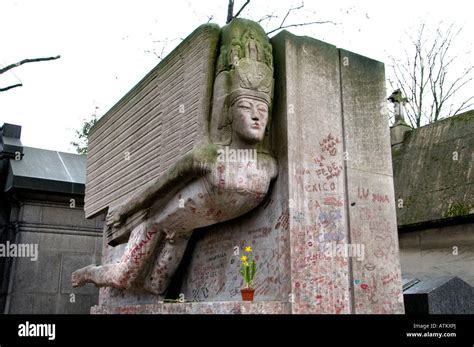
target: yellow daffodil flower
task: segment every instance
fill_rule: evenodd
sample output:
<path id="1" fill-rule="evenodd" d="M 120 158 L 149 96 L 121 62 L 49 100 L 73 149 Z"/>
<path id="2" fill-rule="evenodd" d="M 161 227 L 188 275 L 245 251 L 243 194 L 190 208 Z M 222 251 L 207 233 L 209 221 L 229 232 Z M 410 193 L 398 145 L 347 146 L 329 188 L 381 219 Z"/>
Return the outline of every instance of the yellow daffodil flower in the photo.
<path id="1" fill-rule="evenodd" d="M 252 250 L 251 246 L 247 246 L 245 249 L 245 251 L 249 253 L 253 251 Z"/>
<path id="2" fill-rule="evenodd" d="M 247 258 L 245 255 L 241 257 L 242 262 L 244 262 L 244 264 L 247 260 Z"/>

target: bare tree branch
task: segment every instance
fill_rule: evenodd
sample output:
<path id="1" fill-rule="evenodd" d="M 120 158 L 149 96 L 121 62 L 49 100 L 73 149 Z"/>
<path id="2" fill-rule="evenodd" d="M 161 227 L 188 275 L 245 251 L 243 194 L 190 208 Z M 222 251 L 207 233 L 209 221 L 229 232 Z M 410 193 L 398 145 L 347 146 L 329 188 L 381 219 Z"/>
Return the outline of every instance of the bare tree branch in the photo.
<path id="1" fill-rule="evenodd" d="M 452 116 L 456 116 L 460 112 L 470 108 L 473 106 L 474 106 L 474 102 L 470 102 L 474 97 L 470 97 L 470 98 L 464 101 L 460 106 L 452 115 Z"/>
<path id="2" fill-rule="evenodd" d="M 271 30 L 266 33 L 268 35 L 272 33 L 281 29 L 285 29 L 291 27 L 304 26 L 316 24 L 333 24 L 335 25 L 336 23 L 332 21 L 315 21 L 285 25 L 285 23 L 289 16 L 293 11 L 301 10 L 304 6 L 304 1 L 302 0 L 300 5 L 298 6 L 289 8 L 287 12 L 283 18 L 280 24 L 277 28 Z"/>
<path id="3" fill-rule="evenodd" d="M 29 63 L 45 61 L 55 60 L 60 58 L 59 54 L 58 56 L 52 57 L 39 58 L 27 59 L 22 60 L 19 62 L 12 64 L 0 69 L 0 74 L 2 74 L 12 69 L 24 64 Z"/>
<path id="4" fill-rule="evenodd" d="M 233 15 L 233 18 L 237 18 L 248 4 L 250 3 L 250 0 L 247 0 L 245 3 L 240 9 L 234 17 Z"/>
<path id="5" fill-rule="evenodd" d="M 23 85 L 20 83 L 18 84 L 16 84 L 2 88 L 0 88 L 0 92 L 3 92 L 17 87 L 21 87 Z"/>
<path id="6" fill-rule="evenodd" d="M 304 1 L 302 0 L 301 5 L 299 6 L 290 8 L 287 12 L 282 21 L 280 25 L 280 29 L 283 26 L 290 13 L 293 11 L 298 10 L 304 7 Z"/>
<path id="7" fill-rule="evenodd" d="M 303 26 L 317 24 L 332 24 L 336 25 L 336 23 L 332 21 L 313 21 L 315 22 L 310 22 L 293 24 L 289 25 L 281 26 L 272 30 L 268 31 L 266 34 L 268 35 L 272 33 L 281 29 L 283 29 L 291 27 Z"/>
<path id="8" fill-rule="evenodd" d="M 266 15 L 264 16 L 257 21 L 259 23 L 261 23 L 266 20 L 270 20 L 274 18 L 278 18 L 278 16 L 274 15 L 275 12 L 270 13 L 272 14 Z"/>
<path id="9" fill-rule="evenodd" d="M 233 12 L 234 4 L 234 0 L 229 0 L 228 5 L 227 17 L 226 24 L 230 23 L 233 18 Z"/>
<path id="10" fill-rule="evenodd" d="M 392 73 L 398 85 L 409 101 L 406 105 L 406 113 L 411 124 L 418 127 L 426 123 L 434 122 L 446 116 L 453 116 L 472 106 L 474 97 L 470 97 L 466 100 L 457 100 L 460 91 L 466 88 L 474 79 L 474 64 L 469 64 L 460 75 L 454 77 L 452 72 L 456 68 L 454 64 L 458 64 L 459 53 L 453 51 L 454 41 L 462 29 L 456 30 L 453 23 L 442 31 L 441 24 L 430 34 L 423 22 L 414 37 L 409 35 L 407 40 L 411 46 L 411 54 L 405 50 L 405 62 L 392 58 Z"/>

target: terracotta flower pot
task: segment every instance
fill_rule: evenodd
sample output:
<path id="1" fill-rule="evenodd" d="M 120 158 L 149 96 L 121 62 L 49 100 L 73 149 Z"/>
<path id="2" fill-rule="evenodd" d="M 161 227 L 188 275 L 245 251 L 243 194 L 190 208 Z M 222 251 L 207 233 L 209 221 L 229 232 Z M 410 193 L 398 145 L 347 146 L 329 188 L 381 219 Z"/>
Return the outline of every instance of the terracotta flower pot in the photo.
<path id="1" fill-rule="evenodd" d="M 254 291 L 256 291 L 252 288 L 244 288 L 242 289 L 241 290 L 242 300 L 245 301 L 253 301 L 254 297 Z"/>

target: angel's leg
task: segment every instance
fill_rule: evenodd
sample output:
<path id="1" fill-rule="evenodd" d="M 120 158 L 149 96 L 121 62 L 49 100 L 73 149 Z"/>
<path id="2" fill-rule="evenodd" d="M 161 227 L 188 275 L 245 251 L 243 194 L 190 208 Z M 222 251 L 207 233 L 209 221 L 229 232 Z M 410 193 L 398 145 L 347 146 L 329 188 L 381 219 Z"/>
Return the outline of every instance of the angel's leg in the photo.
<path id="1" fill-rule="evenodd" d="M 73 287 L 80 287 L 87 283 L 94 283 L 97 287 L 108 286 L 112 286 L 119 289 L 124 289 L 129 288 L 154 253 L 155 246 L 164 235 L 158 228 L 155 223 L 143 222 L 134 229 L 131 233 L 127 248 L 119 263 L 113 264 L 107 264 L 100 266 L 91 265 L 76 271 L 72 274 L 72 281 Z"/>
<path id="2" fill-rule="evenodd" d="M 153 266 L 151 273 L 147 277 L 144 284 L 145 289 L 155 294 L 164 294 L 180 263 L 187 246 L 191 233 L 187 233 L 175 237 L 174 235 L 168 235 L 165 239 Z"/>

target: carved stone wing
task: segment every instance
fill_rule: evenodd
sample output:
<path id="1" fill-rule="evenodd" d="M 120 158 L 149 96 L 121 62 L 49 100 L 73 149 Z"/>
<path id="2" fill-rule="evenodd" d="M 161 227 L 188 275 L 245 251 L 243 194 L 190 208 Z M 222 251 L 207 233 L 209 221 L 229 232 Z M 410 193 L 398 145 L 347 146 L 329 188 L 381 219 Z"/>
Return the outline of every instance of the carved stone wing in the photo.
<path id="1" fill-rule="evenodd" d="M 174 163 L 195 148 L 209 141 L 208 129 L 215 67 L 220 30 L 217 25 L 207 24 L 201 26 L 185 39 L 180 45 L 152 70 L 114 106 L 107 112 L 93 128 L 90 135 L 87 163 L 87 176 L 85 202 L 85 216 L 89 218 L 105 212 L 109 208 L 120 204 L 151 180 L 159 176 Z M 143 219 L 145 211 L 127 221 L 128 227 L 121 229 L 130 229 L 135 222 Z"/>

